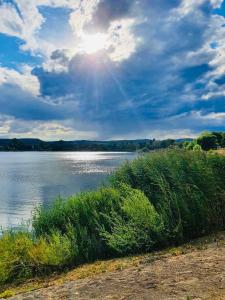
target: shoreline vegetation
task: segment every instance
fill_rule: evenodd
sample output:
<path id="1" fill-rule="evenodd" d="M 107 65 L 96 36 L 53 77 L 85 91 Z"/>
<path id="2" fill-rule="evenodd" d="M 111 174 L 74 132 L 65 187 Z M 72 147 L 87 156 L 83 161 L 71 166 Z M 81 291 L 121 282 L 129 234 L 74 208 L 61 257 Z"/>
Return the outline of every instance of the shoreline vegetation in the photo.
<path id="1" fill-rule="evenodd" d="M 224 230 L 225 220 L 225 157 L 212 151 L 207 152 L 194 145 L 190 151 L 190 146 L 186 143 L 182 149 L 167 149 L 140 156 L 133 161 L 127 162 L 112 175 L 108 186 L 101 187 L 95 191 L 82 193 L 72 196 L 67 199 L 58 199 L 47 209 L 40 207 L 35 211 L 32 221 L 32 230 L 22 229 L 4 231 L 0 241 L 0 291 L 9 283 L 20 283 L 28 279 L 64 271 L 83 264 L 99 260 L 151 252 L 170 247 L 176 246 L 194 239 L 217 231 Z M 197 144 L 198 140 L 189 142 Z M 206 142 L 204 137 L 203 148 Z"/>
<path id="2" fill-rule="evenodd" d="M 57 151 L 99 151 L 130 152 L 139 151 L 143 152 L 160 149 L 164 149 L 174 145 L 179 145 L 183 140 L 172 140 L 174 139 L 158 140 L 153 139 L 123 140 L 101 141 L 78 140 L 76 141 L 43 141 L 39 139 L 0 139 L 0 151 Z M 185 141 L 192 141 L 189 139 L 185 139 Z"/>
<path id="3" fill-rule="evenodd" d="M 24 138 L 19 139 L 15 138 L 11 139 L 0 139 L 0 152 L 5 151 L 15 151 L 13 152 L 27 151 L 87 151 L 132 152 L 138 152 L 142 153 L 169 148 L 183 148 L 189 150 L 206 150 L 204 151 L 213 150 L 220 148 L 225 148 L 225 132 L 205 132 L 195 139 L 188 138 L 178 139 L 167 139 L 163 140 L 149 139 L 123 140 L 99 141 L 80 140 L 70 141 L 65 141 L 61 140 L 57 141 L 45 141 L 33 138 Z"/>

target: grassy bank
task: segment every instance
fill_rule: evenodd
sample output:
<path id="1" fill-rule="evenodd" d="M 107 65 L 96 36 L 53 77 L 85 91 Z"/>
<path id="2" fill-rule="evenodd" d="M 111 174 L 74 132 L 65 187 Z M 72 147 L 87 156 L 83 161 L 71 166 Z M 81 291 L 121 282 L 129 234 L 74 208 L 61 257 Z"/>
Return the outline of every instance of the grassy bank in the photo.
<path id="1" fill-rule="evenodd" d="M 173 246 L 214 231 L 224 229 L 225 215 L 225 156 L 210 153 L 174 150 L 170 150 L 145 155 L 124 165 L 111 177 L 109 187 L 103 187 L 94 192 L 84 193 L 71 197 L 65 201 L 58 200 L 47 210 L 41 208 L 37 210 L 33 218 L 33 232 L 5 232 L 0 241 L 0 281 L 1 285 L 14 281 L 23 281 L 24 279 L 60 271 L 87 262 L 102 259 L 152 251 L 169 246 Z"/>
<path id="2" fill-rule="evenodd" d="M 151 292 L 152 293 L 158 285 L 158 289 L 162 292 L 162 282 L 159 272 L 160 265 L 160 272 L 164 277 L 166 273 L 167 287 L 163 288 L 167 298 L 171 287 L 176 292 L 176 297 L 179 292 L 179 286 L 177 283 L 182 280 L 182 272 L 187 280 L 187 267 L 190 270 L 189 275 L 190 281 L 188 281 L 188 292 L 185 293 L 183 283 L 180 287 L 182 297 L 186 299 L 193 298 L 186 296 L 190 294 L 193 277 L 193 273 L 203 278 L 203 282 L 201 286 L 203 290 L 209 290 L 209 283 L 205 279 L 210 277 L 210 286 L 214 286 L 217 291 L 222 295 L 223 291 L 218 288 L 218 274 L 221 274 L 218 265 L 223 265 L 223 257 L 225 242 L 225 232 L 218 232 L 218 233 L 205 236 L 177 247 L 167 248 L 161 251 L 154 251 L 150 253 L 106 260 L 97 261 L 85 264 L 59 274 L 53 274 L 49 276 L 39 277 L 28 280 L 21 284 L 9 284 L 2 293 L 0 291 L 0 298 L 6 298 L 17 295 L 21 298 L 37 298 L 40 294 L 46 299 L 51 298 L 49 290 L 54 291 L 54 295 L 57 295 L 57 299 L 66 298 L 65 291 L 65 287 L 69 285 L 80 287 L 85 281 L 85 284 L 82 289 L 85 293 L 86 299 L 94 299 L 93 291 L 97 290 L 93 286 L 100 288 L 101 299 L 107 298 L 107 291 L 116 298 L 122 298 L 123 291 L 120 290 L 121 286 L 125 287 L 129 289 L 135 287 L 136 294 L 141 298 L 146 285 L 152 284 L 152 279 L 156 284 Z M 174 276 L 173 272 L 167 273 L 163 266 L 173 265 L 173 262 L 175 265 L 180 264 L 179 276 Z M 144 274 L 148 279 L 142 280 L 139 276 L 139 288 L 137 282 L 133 283 L 131 277 L 136 278 L 135 273 Z M 201 263 L 204 270 L 204 264 L 207 264 L 210 260 L 210 270 L 208 267 L 206 277 L 199 267 Z M 112 291 L 111 283 L 116 280 L 116 290 Z M 123 278 L 123 285 L 118 284 L 118 277 Z M 73 292 L 79 297 L 81 290 Z M 91 291 L 86 295 L 87 285 Z M 146 273 L 146 268 L 150 269 L 152 273 Z M 63 296 L 58 293 L 64 291 Z M 198 259 L 193 261 L 194 256 Z M 67 292 L 71 293 L 70 288 Z M 221 254 L 218 258 L 218 252 Z M 155 276 L 152 276 L 155 270 Z M 215 299 L 224 299 L 219 297 Z M 195 289 L 194 285 L 191 289 Z M 107 282 L 110 285 L 109 289 Z M 198 289 L 198 296 L 200 291 Z"/>

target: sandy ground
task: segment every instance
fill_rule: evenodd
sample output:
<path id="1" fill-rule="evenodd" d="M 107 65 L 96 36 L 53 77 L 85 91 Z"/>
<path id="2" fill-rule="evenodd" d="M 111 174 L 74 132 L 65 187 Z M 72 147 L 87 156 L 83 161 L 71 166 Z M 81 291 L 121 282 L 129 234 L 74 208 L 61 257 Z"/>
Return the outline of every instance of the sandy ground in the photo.
<path id="1" fill-rule="evenodd" d="M 121 270 L 109 271 L 82 279 L 66 279 L 61 283 L 52 282 L 49 287 L 39 289 L 12 297 L 9 299 L 23 299 L 27 300 L 40 299 L 72 299 L 76 300 L 87 299 L 134 299 L 139 300 L 144 299 L 155 300 L 186 299 L 184 300 L 199 299 L 211 299 L 216 300 L 225 299 L 225 234 L 221 233 L 207 241 L 201 242 L 196 245 L 187 246 L 173 249 L 158 255 L 147 255 L 142 257 L 136 266 L 129 266 Z"/>

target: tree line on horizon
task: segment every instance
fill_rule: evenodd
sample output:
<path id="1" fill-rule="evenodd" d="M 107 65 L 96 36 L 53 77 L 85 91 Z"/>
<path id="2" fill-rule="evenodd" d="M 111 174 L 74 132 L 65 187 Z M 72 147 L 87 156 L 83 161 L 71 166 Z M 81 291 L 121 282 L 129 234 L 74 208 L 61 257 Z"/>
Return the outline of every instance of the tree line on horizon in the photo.
<path id="1" fill-rule="evenodd" d="M 74 141 L 65 141 L 61 140 L 57 141 L 44 141 L 37 139 L 0 139 L 0 151 L 126 151 L 130 152 L 135 151 L 142 152 L 146 152 L 154 150 L 178 147 L 179 148 L 183 148 L 189 150 L 199 151 L 203 150 L 205 151 L 214 150 L 220 148 L 225 148 L 225 132 L 203 132 L 200 136 L 195 139 L 179 139 L 181 140 L 169 139 L 160 140 L 152 139 L 126 140 L 98 141 L 90 141 L 86 140 Z"/>
<path id="2" fill-rule="evenodd" d="M 174 145 L 176 141 L 172 139 L 161 140 L 152 140 L 148 139 L 138 140 L 129 140 L 107 141 L 67 141 L 59 140 L 61 141 L 48 142 L 36 139 L 15 139 L 10 139 L 0 140 L 0 151 L 140 151 L 147 152 L 151 150 L 167 148 Z"/>

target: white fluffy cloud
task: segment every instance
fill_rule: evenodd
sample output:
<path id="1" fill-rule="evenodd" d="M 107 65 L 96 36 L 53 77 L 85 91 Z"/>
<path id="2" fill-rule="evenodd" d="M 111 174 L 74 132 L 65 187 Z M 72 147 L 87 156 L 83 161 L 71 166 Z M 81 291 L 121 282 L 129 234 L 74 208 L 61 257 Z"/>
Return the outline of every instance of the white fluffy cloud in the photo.
<path id="1" fill-rule="evenodd" d="M 16 71 L 16 70 L 3 67 L 0 66 L 0 86 L 4 84 L 6 85 L 10 85 L 17 86 L 22 90 L 29 93 L 33 96 L 37 96 L 39 95 L 40 85 L 38 80 L 37 77 L 32 75 L 31 73 L 31 69 L 30 67 L 25 65 L 24 67 L 23 65 L 21 72 Z"/>
<path id="2" fill-rule="evenodd" d="M 136 48 L 141 41 L 141 40 L 132 33 L 132 27 L 136 25 L 137 21 L 134 19 L 123 19 L 121 20 L 112 22 L 108 30 L 108 38 L 110 42 L 109 46 L 112 50 L 110 51 L 109 56 L 113 61 L 121 61 L 125 59 L 127 59 L 134 53 L 135 53 Z"/>
<path id="3" fill-rule="evenodd" d="M 75 7 L 74 11 L 71 13 L 69 22 L 76 35 L 81 36 L 84 32 L 84 28 L 87 23 L 90 22 L 94 11 L 99 1 L 100 0 L 84 0 L 82 1 L 78 1 L 77 7 Z"/>
<path id="4" fill-rule="evenodd" d="M 38 8 L 34 5 L 33 1 L 17 0 L 16 5 L 6 2 L 0 3 L 0 32 L 9 35 L 17 37 L 23 40 L 25 43 L 22 47 L 23 50 L 29 50 L 34 51 L 40 48 L 35 37 L 36 34 L 40 29 L 44 21 L 43 16 L 39 13 Z"/>
<path id="5" fill-rule="evenodd" d="M 0 115 L 0 135 L 3 139 L 3 137 L 9 137 L 14 138 L 16 137 L 21 138 L 22 135 L 25 138 L 31 138 L 35 137 L 44 140 L 60 140 L 63 135 L 64 140 L 82 139 L 86 138 L 87 139 L 93 139 L 97 138 L 96 132 L 92 131 L 83 131 L 74 129 L 69 122 L 45 121 L 33 121 L 16 119 L 12 117 L 5 115 Z"/>
<path id="6" fill-rule="evenodd" d="M 213 8 L 217 8 L 220 7 L 223 1 L 224 0 L 182 0 L 180 6 L 175 10 L 182 16 L 189 14 L 191 12 L 197 11 L 195 10 L 199 8 L 199 6 L 200 6 L 204 4 L 211 4 Z"/>
<path id="7" fill-rule="evenodd" d="M 23 23 L 15 8 L 12 4 L 8 3 L 0 3 L 0 32 L 5 34 L 21 38 L 23 38 Z"/>
<path id="8" fill-rule="evenodd" d="M 48 65 L 49 61 L 52 52 L 58 49 L 58 46 L 49 41 L 39 37 L 38 33 L 42 30 L 42 26 L 46 20 L 44 18 L 39 9 L 40 6 L 69 8 L 71 10 L 68 21 L 74 33 L 71 39 L 74 39 L 74 43 L 71 43 L 71 48 L 67 50 L 75 53 L 80 51 L 80 43 L 82 43 L 82 37 L 86 34 L 88 34 L 87 26 L 91 21 L 94 13 L 99 2 L 99 0 L 81 0 L 77 1 L 55 0 L 33 0 L 29 1 L 25 0 L 15 0 L 16 5 L 6 2 L 0 2 L 0 32 L 8 35 L 17 37 L 24 41 L 24 43 L 21 47 L 21 50 L 26 51 L 30 51 L 34 54 L 43 54 Z M 139 41 L 132 33 L 132 26 L 138 22 L 133 18 L 112 21 L 106 33 L 107 42 L 108 46 L 111 50 L 110 57 L 116 61 L 127 59 L 134 51 Z"/>
<path id="9" fill-rule="evenodd" d="M 0 2 L 0 32 L 10 36 L 13 36 L 19 38 L 25 42 L 21 47 L 21 50 L 26 51 L 30 51 L 33 55 L 37 55 L 41 54 L 48 58 L 51 54 L 52 51 L 56 50 L 55 45 L 44 39 L 40 39 L 38 34 L 41 30 L 43 25 L 46 20 L 40 12 L 39 8 L 40 6 L 59 7 L 63 7 L 73 9 L 78 9 L 79 6 L 76 1 L 45 0 L 29 0 L 31 1 L 23 0 L 15 0 L 13 5 L 13 3 L 5 2 L 4 0 Z M 73 3 L 77 3 L 76 5 Z"/>

